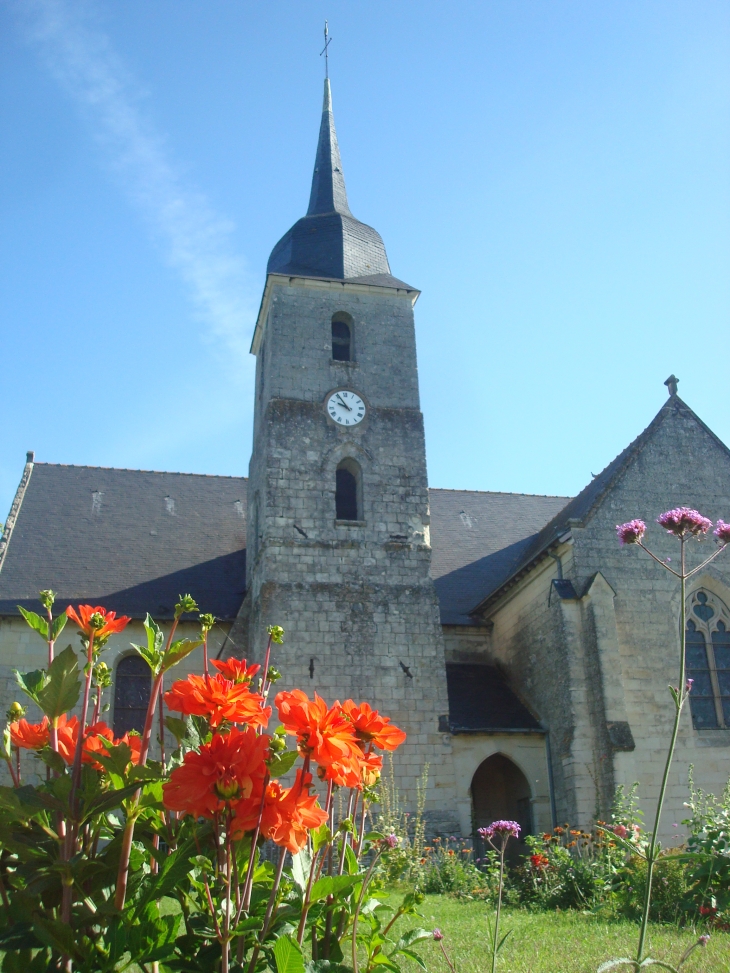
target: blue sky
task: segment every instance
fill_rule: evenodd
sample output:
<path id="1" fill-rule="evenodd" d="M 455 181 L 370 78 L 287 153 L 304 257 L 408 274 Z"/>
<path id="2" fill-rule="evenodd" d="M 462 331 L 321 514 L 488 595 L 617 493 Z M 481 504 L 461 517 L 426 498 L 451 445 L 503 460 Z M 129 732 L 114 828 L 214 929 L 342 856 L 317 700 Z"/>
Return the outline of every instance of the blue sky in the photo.
<path id="1" fill-rule="evenodd" d="M 459 0 L 448 4 L 399 0 L 204 0 L 11 0 L 0 6 L 0 311 L 3 441 L 0 457 L 0 520 L 10 506 L 28 448 L 42 461 L 246 475 L 251 444 L 253 358 L 247 353 L 269 251 L 306 208 L 321 108 L 323 20 L 329 18 L 334 107 L 351 208 L 384 236 L 393 272 L 424 291 L 417 305 L 419 368 L 432 486 L 573 495 L 647 425 L 665 398 L 664 378 L 676 372 L 682 396 L 727 443 L 730 439 L 726 362 L 730 305 L 730 8 L 725 1 Z"/>

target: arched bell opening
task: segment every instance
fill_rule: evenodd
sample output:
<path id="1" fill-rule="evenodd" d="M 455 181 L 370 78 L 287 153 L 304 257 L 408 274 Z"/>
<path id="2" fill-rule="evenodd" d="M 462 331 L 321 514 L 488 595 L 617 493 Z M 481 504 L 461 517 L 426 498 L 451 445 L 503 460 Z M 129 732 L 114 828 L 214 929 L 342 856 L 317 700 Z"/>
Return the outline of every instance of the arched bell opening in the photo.
<path id="1" fill-rule="evenodd" d="M 518 822 L 521 829 L 519 840 L 510 839 L 507 849 L 507 857 L 515 858 L 526 849 L 524 837 L 532 832 L 531 789 L 526 777 L 513 761 L 501 754 L 494 754 L 481 763 L 473 776 L 471 786 L 472 814 L 474 833 L 497 820 L 509 820 Z"/>

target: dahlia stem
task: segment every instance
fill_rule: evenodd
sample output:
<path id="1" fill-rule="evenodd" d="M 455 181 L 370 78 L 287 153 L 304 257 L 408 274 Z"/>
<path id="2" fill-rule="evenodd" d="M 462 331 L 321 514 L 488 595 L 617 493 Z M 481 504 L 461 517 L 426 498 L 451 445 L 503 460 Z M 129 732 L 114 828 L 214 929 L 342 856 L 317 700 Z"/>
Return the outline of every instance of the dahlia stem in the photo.
<path id="1" fill-rule="evenodd" d="M 94 630 L 90 630 L 87 655 L 87 669 L 81 713 L 81 718 L 74 756 L 72 776 L 72 787 L 70 804 L 75 810 L 75 794 L 80 781 L 82 755 L 86 726 L 93 668 L 93 652 Z"/>
<path id="2" fill-rule="evenodd" d="M 136 819 L 136 808 L 141 790 L 141 788 L 131 797 L 131 804 L 127 816 L 120 855 L 115 896 L 115 907 L 120 911 L 124 908 L 128 879 L 129 864 Z M 139 766 L 145 766 L 149 749 L 155 707 L 163 675 L 161 671 L 155 678 L 149 700 L 140 750 Z"/>
<path id="3" fill-rule="evenodd" d="M 309 877 L 302 907 L 302 911 L 297 936 L 298 944 L 301 946 L 303 940 L 307 916 L 309 912 L 311 892 L 314 882 L 318 876 L 326 856 L 328 845 L 325 849 L 321 856 L 317 852 L 313 857 L 311 864 Z M 329 780 L 325 807 L 324 809 L 329 819 L 332 804 L 333 784 L 332 780 Z M 313 936 L 317 935 L 313 930 Z"/>
<path id="4" fill-rule="evenodd" d="M 637 963 L 641 963 L 643 959 L 650 913 L 653 873 L 657 855 L 656 851 L 660 821 L 680 724 L 682 709 L 687 696 L 685 688 L 686 652 L 686 599 L 685 538 L 680 536 L 680 551 L 681 567 L 679 576 L 681 593 L 680 618 L 680 653 L 679 682 L 675 704 L 675 714 L 671 738 L 658 798 L 653 831 L 647 856 L 647 877 L 637 953 Z"/>
<path id="5" fill-rule="evenodd" d="M 287 848 L 282 846 L 276 872 L 263 923 L 259 936 L 258 941 L 255 945 L 249 965 L 247 973 L 254 973 L 256 962 L 262 946 L 268 933 L 272 915 L 278 894 L 287 852 Z M 239 961 L 242 959 L 242 950 Z"/>
<path id="6" fill-rule="evenodd" d="M 358 899 L 353 917 L 352 934 L 352 965 L 353 973 L 358 973 L 357 946 L 357 932 L 359 916 L 360 911 L 372 874 L 382 852 L 382 848 L 378 848 L 372 860 L 364 879 L 360 895 Z"/>
<path id="7" fill-rule="evenodd" d="M 208 647 L 208 629 L 204 629 L 203 633 L 203 651 L 204 671 L 205 675 L 209 675 Z"/>
<path id="8" fill-rule="evenodd" d="M 258 818 L 255 830 L 252 836 L 251 852 L 250 853 L 241 906 L 239 913 L 236 919 L 236 925 L 242 911 L 248 911 L 252 892 L 253 876 L 254 865 L 257 846 L 265 803 L 266 792 L 269 784 L 269 776 L 267 772 L 264 782 Z"/>

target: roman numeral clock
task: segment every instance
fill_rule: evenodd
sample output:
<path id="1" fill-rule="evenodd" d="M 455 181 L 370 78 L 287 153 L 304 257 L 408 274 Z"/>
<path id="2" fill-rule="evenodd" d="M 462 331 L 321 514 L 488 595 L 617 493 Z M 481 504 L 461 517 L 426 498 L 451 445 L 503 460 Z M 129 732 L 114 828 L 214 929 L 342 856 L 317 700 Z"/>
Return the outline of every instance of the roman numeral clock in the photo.
<path id="1" fill-rule="evenodd" d="M 364 419 L 366 412 L 366 406 L 362 399 L 356 392 L 342 388 L 330 394 L 326 403 L 326 410 L 333 421 L 342 426 L 353 426 L 358 424 Z"/>

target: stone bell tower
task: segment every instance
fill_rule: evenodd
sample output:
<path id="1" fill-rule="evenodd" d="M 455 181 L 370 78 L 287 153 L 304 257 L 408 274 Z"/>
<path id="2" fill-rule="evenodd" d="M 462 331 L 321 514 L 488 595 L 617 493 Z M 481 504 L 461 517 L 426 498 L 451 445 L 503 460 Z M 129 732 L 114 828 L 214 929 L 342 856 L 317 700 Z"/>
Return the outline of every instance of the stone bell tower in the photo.
<path id="1" fill-rule="evenodd" d="M 439 730 L 439 717 L 448 714 L 443 640 L 436 594 L 429 572 L 431 553 L 423 418 L 420 412 L 413 308 L 420 292 L 392 276 L 382 239 L 375 230 L 354 218 L 349 208 L 332 110 L 330 83 L 326 79 L 320 132 L 308 211 L 276 244 L 268 262 L 266 283 L 251 350 L 257 357 L 253 446 L 248 497 L 247 595 L 234 631 L 239 646 L 246 628 L 249 658 L 262 658 L 268 624 L 279 624 L 286 630 L 285 645 L 276 649 L 276 663 L 284 672 L 283 689 L 298 686 L 329 701 L 350 697 L 367 700 L 407 731 L 408 741 L 395 756 L 399 785 L 409 805 L 415 805 L 416 783 L 426 762 L 430 763 L 429 814 L 435 827 L 452 828 L 453 774 L 448 740 Z"/>

